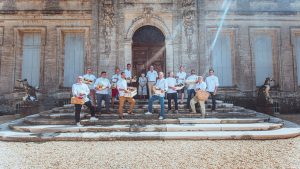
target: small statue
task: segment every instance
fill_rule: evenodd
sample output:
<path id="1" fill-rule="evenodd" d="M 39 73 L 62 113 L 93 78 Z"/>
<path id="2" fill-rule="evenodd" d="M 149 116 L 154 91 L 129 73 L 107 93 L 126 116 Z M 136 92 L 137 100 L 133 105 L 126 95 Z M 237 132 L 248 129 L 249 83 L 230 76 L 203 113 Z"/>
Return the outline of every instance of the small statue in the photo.
<path id="1" fill-rule="evenodd" d="M 23 79 L 19 79 L 16 81 L 20 82 L 21 85 L 25 91 L 26 95 L 23 97 L 23 101 L 38 101 L 36 94 L 36 89 L 34 87 L 30 86 L 26 78 L 25 79 L 21 80 Z"/>
<path id="2" fill-rule="evenodd" d="M 258 89 L 257 98 L 257 105 L 258 111 L 260 111 L 267 114 L 272 115 L 273 115 L 272 107 L 273 105 L 273 100 L 270 96 L 269 92 L 271 87 L 271 82 L 275 81 L 274 80 L 268 77 L 265 80 L 264 84 Z"/>

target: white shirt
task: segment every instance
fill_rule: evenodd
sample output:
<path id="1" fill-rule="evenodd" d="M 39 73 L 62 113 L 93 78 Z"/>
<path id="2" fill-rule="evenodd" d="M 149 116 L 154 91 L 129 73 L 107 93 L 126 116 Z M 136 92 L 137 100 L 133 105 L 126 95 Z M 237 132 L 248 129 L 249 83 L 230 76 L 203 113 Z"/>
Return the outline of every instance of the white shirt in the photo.
<path id="1" fill-rule="evenodd" d="M 117 83 L 117 88 L 119 92 L 119 96 L 124 96 L 125 92 L 124 90 L 126 90 L 127 90 L 127 83 L 125 79 L 120 79 Z M 124 89 L 122 90 L 119 89 Z"/>
<path id="2" fill-rule="evenodd" d="M 89 95 L 90 91 L 89 87 L 86 84 L 82 83 L 76 83 L 72 85 L 72 95 L 76 97 L 80 96 L 82 93 L 82 96 L 85 102 L 89 101 L 88 97 L 87 96 Z"/>
<path id="3" fill-rule="evenodd" d="M 175 75 L 178 77 L 177 82 L 178 84 L 182 83 L 183 84 L 185 80 L 187 75 L 186 72 L 179 72 Z"/>
<path id="4" fill-rule="evenodd" d="M 111 86 L 110 82 L 107 78 L 103 78 L 101 77 L 97 79 L 94 84 L 94 87 L 96 91 L 96 93 L 101 94 L 107 94 L 109 93 L 109 89 Z M 96 87 L 100 85 L 102 86 L 106 88 L 101 90 L 96 89 L 98 88 Z"/>
<path id="5" fill-rule="evenodd" d="M 154 86 L 162 90 L 167 91 L 168 89 L 168 85 L 167 80 L 163 78 L 164 79 L 158 79 L 155 85 Z M 163 93 L 159 93 L 161 94 L 155 94 L 158 96 L 163 97 L 166 95 Z"/>
<path id="6" fill-rule="evenodd" d="M 200 82 L 202 83 L 197 83 L 195 86 L 195 90 L 200 90 L 198 89 L 205 91 L 207 86 L 205 82 Z"/>
<path id="7" fill-rule="evenodd" d="M 152 71 L 148 71 L 146 77 L 148 78 L 148 82 L 155 82 L 158 76 L 157 72 L 154 70 L 151 72 Z"/>
<path id="8" fill-rule="evenodd" d="M 126 78 L 132 78 L 132 75 L 131 70 L 125 69 L 124 71 Z"/>
<path id="9" fill-rule="evenodd" d="M 114 74 L 111 79 L 112 83 L 117 83 L 119 79 L 120 80 L 121 79 L 121 75 L 119 74 Z"/>
<path id="10" fill-rule="evenodd" d="M 84 80 L 83 82 L 85 83 L 86 80 L 87 81 L 92 81 L 90 82 L 85 84 L 87 84 L 89 88 L 89 89 L 93 89 L 94 81 L 95 83 L 96 77 L 92 74 L 86 74 L 83 76 Z"/>
<path id="11" fill-rule="evenodd" d="M 147 78 L 145 77 L 139 77 L 139 85 L 141 86 L 145 86 L 147 82 Z"/>
<path id="12" fill-rule="evenodd" d="M 170 88 L 171 87 L 175 87 L 176 83 L 176 79 L 172 77 L 168 77 L 166 80 L 168 85 L 168 88 L 167 93 L 176 93 L 177 91 Z"/>
<path id="13" fill-rule="evenodd" d="M 197 81 L 198 80 L 198 76 L 194 74 L 192 75 L 191 75 L 185 80 L 190 81 Z M 187 87 L 188 90 L 193 89 L 195 89 L 195 83 L 191 84 L 188 84 Z"/>
<path id="14" fill-rule="evenodd" d="M 210 92 L 214 92 L 216 87 L 220 86 L 219 85 L 219 82 L 218 77 L 217 77 L 213 75 L 212 76 L 208 76 L 205 81 L 207 85 L 207 91 Z"/>

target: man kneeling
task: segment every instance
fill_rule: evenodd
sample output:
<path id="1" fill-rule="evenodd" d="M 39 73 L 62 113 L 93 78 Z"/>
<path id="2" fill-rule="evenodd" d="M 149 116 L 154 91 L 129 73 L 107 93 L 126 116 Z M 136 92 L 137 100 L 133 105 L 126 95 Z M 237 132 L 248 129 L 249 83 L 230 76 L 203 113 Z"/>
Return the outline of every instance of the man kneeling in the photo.
<path id="1" fill-rule="evenodd" d="M 197 96 L 194 96 L 192 100 L 191 99 L 190 104 L 192 111 L 192 113 L 196 113 L 195 104 L 198 103 L 200 104 L 201 108 L 201 113 L 203 118 L 205 118 L 205 101 L 203 100 L 199 100 Z M 196 92 L 200 90 L 205 91 L 206 89 L 206 84 L 203 80 L 203 78 L 204 77 L 200 76 L 198 77 L 198 81 L 196 85 L 195 86 L 195 90 Z"/>

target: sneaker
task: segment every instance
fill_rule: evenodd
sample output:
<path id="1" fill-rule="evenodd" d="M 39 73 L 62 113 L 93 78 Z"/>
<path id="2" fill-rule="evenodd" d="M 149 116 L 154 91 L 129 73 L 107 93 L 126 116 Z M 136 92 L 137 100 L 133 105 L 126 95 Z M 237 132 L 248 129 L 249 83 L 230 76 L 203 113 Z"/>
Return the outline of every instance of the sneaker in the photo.
<path id="1" fill-rule="evenodd" d="M 84 126 L 80 124 L 80 122 L 78 122 L 76 123 L 77 127 L 81 127 Z"/>
<path id="2" fill-rule="evenodd" d="M 152 113 L 150 112 L 146 112 L 145 115 L 152 115 Z"/>
<path id="3" fill-rule="evenodd" d="M 167 114 L 171 114 L 172 112 L 173 111 L 169 110 L 168 109 Z"/>
<path id="4" fill-rule="evenodd" d="M 174 113 L 176 114 L 179 114 L 179 111 L 177 110 L 176 109 Z"/>
<path id="5" fill-rule="evenodd" d="M 161 116 L 159 116 L 159 120 L 163 120 L 164 118 Z"/>
<path id="6" fill-rule="evenodd" d="M 91 117 L 90 120 L 91 121 L 97 121 L 99 119 L 95 117 Z"/>

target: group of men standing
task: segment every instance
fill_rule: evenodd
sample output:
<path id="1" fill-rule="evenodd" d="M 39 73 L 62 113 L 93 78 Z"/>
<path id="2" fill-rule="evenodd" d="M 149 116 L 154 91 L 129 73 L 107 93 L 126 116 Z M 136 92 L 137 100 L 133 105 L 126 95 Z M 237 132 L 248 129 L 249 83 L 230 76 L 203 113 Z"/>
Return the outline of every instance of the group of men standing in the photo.
<path id="1" fill-rule="evenodd" d="M 184 70 L 184 66 L 180 66 L 179 71 L 175 77 L 173 72 L 168 72 L 168 77 L 164 78 L 164 73 L 155 71 L 153 66 L 150 66 L 149 70 L 146 75 L 142 73 L 138 80 L 138 92 L 140 96 L 144 96 L 148 93 L 149 98 L 148 105 L 148 112 L 144 113 L 147 115 L 152 114 L 153 108 L 153 101 L 159 100 L 161 109 L 159 115 L 159 119 L 161 120 L 165 118 L 164 105 L 164 98 L 167 97 L 168 101 L 168 113 L 171 113 L 171 101 L 174 100 L 175 106 L 174 113 L 178 113 L 178 97 L 180 100 L 180 104 L 183 104 L 185 89 L 187 89 L 188 98 L 187 99 L 187 107 L 191 109 L 192 113 L 196 113 L 195 108 L 196 103 L 200 103 L 202 116 L 204 117 L 205 113 L 205 106 L 204 101 L 197 100 L 197 97 L 193 97 L 198 90 L 208 91 L 211 95 L 212 99 L 212 110 L 215 110 L 216 106 L 215 96 L 219 85 L 218 78 L 214 76 L 214 72 L 211 68 L 205 82 L 202 76 L 197 76 L 194 69 L 190 71 L 192 72 L 187 78 L 187 74 Z M 127 113 L 130 114 L 134 114 L 133 109 L 135 105 L 135 100 L 131 97 L 125 97 L 125 93 L 131 92 L 127 89 L 131 84 L 132 75 L 131 68 L 131 64 L 127 64 L 127 68 L 121 73 L 119 68 L 115 68 L 115 73 L 109 80 L 105 71 L 101 72 L 100 77 L 96 78 L 92 73 L 92 69 L 88 67 L 86 74 L 77 78 L 77 83 L 73 84 L 72 91 L 73 96 L 84 99 L 86 106 L 90 108 L 91 114 L 91 120 L 98 120 L 95 116 L 96 106 L 98 111 L 101 113 L 102 101 L 105 101 L 106 112 L 109 113 L 110 101 L 110 97 L 112 106 L 114 109 L 114 103 L 117 97 L 119 98 L 119 107 L 118 111 L 120 120 L 124 118 L 123 111 L 124 104 L 126 100 L 130 103 L 130 107 Z M 81 105 L 75 104 L 75 119 L 78 125 L 79 125 Z M 186 86 L 181 89 L 177 90 L 176 86 L 181 85 Z M 146 84 L 149 89 L 147 91 Z"/>

